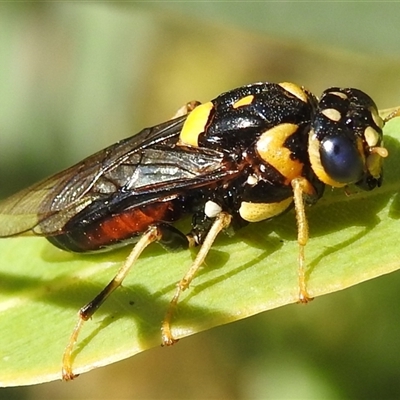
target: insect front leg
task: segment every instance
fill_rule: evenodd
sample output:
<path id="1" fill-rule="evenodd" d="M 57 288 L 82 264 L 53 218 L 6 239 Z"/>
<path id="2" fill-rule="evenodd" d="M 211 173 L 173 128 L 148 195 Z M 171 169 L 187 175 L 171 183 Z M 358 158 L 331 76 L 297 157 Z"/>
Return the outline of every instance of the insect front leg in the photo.
<path id="1" fill-rule="evenodd" d="M 72 353 L 79 334 L 85 321 L 91 318 L 105 300 L 120 286 L 134 264 L 146 247 L 153 242 L 160 242 L 163 246 L 173 250 L 189 247 L 190 244 L 188 238 L 178 230 L 167 224 L 160 223 L 149 227 L 146 232 L 142 235 L 118 272 L 105 288 L 92 300 L 80 309 L 78 315 L 78 320 L 68 342 L 63 354 L 62 365 L 62 378 L 67 381 L 74 379 L 77 375 L 74 374 L 72 368 Z"/>
<path id="2" fill-rule="evenodd" d="M 305 177 L 300 177 L 292 180 L 291 184 L 293 189 L 293 194 L 296 217 L 297 222 L 299 251 L 298 260 L 298 274 L 299 296 L 299 302 L 306 303 L 313 299 L 308 293 L 307 289 L 305 272 L 305 259 L 304 250 L 309 238 L 309 231 L 307 218 L 305 212 L 305 205 L 304 196 L 308 196 L 312 197 L 316 196 L 315 190 L 311 183 Z"/>
<path id="3" fill-rule="evenodd" d="M 217 236 L 221 231 L 229 226 L 233 217 L 226 212 L 220 212 L 216 217 L 209 230 L 193 263 L 182 279 L 178 282 L 176 290 L 163 321 L 161 330 L 162 332 L 162 345 L 166 346 L 174 344 L 177 340 L 173 336 L 171 330 L 171 321 L 181 293 L 188 288 L 205 259 L 209 251 Z"/>

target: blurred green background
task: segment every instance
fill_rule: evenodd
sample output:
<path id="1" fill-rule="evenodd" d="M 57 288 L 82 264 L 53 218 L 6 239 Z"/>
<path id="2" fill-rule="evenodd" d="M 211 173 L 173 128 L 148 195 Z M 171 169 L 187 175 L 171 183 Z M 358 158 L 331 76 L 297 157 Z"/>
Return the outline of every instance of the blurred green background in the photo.
<path id="1" fill-rule="evenodd" d="M 0 197 L 4 197 L 120 139 L 171 117 L 180 106 L 190 100 L 206 101 L 229 89 L 257 81 L 291 81 L 307 87 L 317 95 L 328 86 L 353 86 L 369 92 L 381 109 L 400 105 L 400 3 L 222 2 L 50 3 L 0 4 Z M 24 388 L 0 389 L 0 399 L 122 399 L 126 398 L 183 399 L 333 399 L 400 398 L 400 313 L 398 309 L 400 277 L 397 273 L 318 299 L 307 306 L 289 306 L 184 339 L 178 345 L 168 349 L 156 348 L 119 363 L 83 375 L 72 383 L 57 382 Z"/>

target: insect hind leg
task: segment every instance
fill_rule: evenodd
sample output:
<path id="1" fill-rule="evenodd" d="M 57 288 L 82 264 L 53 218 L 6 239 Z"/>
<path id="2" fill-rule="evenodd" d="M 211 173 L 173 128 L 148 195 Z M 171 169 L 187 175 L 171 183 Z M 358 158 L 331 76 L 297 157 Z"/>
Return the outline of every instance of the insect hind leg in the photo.
<path id="1" fill-rule="evenodd" d="M 150 226 L 146 232 L 142 235 L 118 272 L 105 288 L 92 300 L 80 309 L 78 315 L 78 320 L 69 339 L 68 343 L 64 351 L 62 363 L 62 376 L 63 380 L 71 380 L 78 375 L 73 374 L 72 365 L 72 353 L 79 334 L 85 321 L 91 318 L 93 315 L 109 296 L 120 286 L 132 267 L 146 247 L 153 242 L 160 242 L 163 246 L 172 250 L 176 250 L 182 248 L 187 248 L 190 244 L 188 238 L 178 230 L 167 224 L 158 224 Z"/>

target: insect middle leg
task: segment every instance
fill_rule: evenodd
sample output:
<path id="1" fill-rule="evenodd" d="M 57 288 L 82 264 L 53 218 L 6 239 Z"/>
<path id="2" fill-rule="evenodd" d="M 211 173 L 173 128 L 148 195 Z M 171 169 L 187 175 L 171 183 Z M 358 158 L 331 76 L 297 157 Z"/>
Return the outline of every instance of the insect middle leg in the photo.
<path id="1" fill-rule="evenodd" d="M 148 245 L 156 241 L 173 250 L 189 247 L 190 243 L 187 237 L 178 230 L 167 224 L 158 224 L 150 226 L 146 232 L 142 235 L 118 272 L 105 288 L 91 301 L 80 309 L 78 316 L 78 320 L 74 328 L 67 345 L 64 351 L 62 363 L 62 376 L 63 380 L 71 380 L 77 376 L 73 373 L 72 366 L 72 353 L 79 334 L 85 321 L 91 318 L 105 300 L 120 286 L 132 267 L 143 251 Z"/>
<path id="2" fill-rule="evenodd" d="M 172 345 L 178 340 L 173 337 L 171 330 L 171 321 L 181 293 L 188 288 L 205 259 L 211 247 L 217 236 L 221 231 L 229 226 L 233 217 L 226 212 L 220 212 L 215 219 L 206 235 L 201 247 L 193 263 L 182 279 L 178 282 L 176 290 L 163 321 L 161 330 L 162 332 L 162 345 L 166 346 Z"/>

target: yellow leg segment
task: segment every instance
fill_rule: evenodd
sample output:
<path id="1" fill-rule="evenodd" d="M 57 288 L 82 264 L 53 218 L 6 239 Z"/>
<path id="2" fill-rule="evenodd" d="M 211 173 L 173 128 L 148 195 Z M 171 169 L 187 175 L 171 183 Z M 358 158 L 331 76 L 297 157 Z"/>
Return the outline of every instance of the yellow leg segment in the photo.
<path id="1" fill-rule="evenodd" d="M 296 215 L 298 234 L 299 253 L 298 258 L 298 274 L 299 296 L 299 302 L 306 303 L 314 299 L 308 294 L 305 274 L 305 257 L 304 250 L 309 237 L 309 232 L 308 223 L 305 212 L 305 208 L 303 196 L 304 193 L 309 194 L 314 194 L 314 189 L 307 179 L 300 177 L 293 180 L 291 183 L 294 195 L 294 203 Z"/>
<path id="2" fill-rule="evenodd" d="M 224 229 L 230 225 L 232 218 L 230 215 L 222 211 L 216 218 L 207 234 L 203 243 L 192 265 L 183 278 L 179 282 L 162 324 L 161 332 L 162 330 L 162 346 L 167 346 L 172 345 L 178 340 L 173 337 L 171 330 L 171 321 L 181 293 L 188 288 L 205 259 L 210 249 L 218 234 Z"/>
<path id="3" fill-rule="evenodd" d="M 156 226 L 151 226 L 145 234 L 143 234 L 124 263 L 115 276 L 105 288 L 90 302 L 88 304 L 81 308 L 78 314 L 78 320 L 70 337 L 67 345 L 64 351 L 62 362 L 62 379 L 68 381 L 74 379 L 77 375 L 74 374 L 72 368 L 72 353 L 82 327 L 85 321 L 91 318 L 94 313 L 109 296 L 116 289 L 120 286 L 133 265 L 146 247 L 150 244 L 161 239 L 161 234 L 159 230 Z"/>

